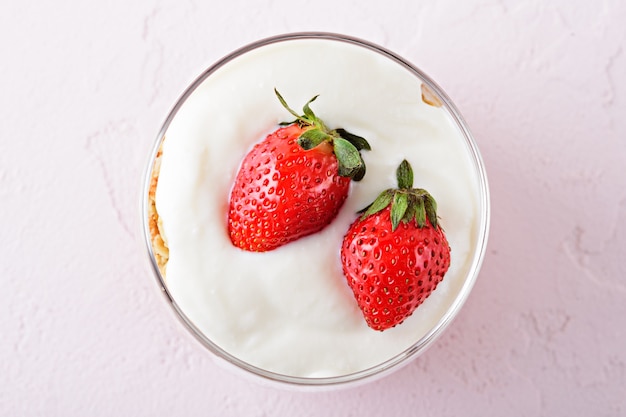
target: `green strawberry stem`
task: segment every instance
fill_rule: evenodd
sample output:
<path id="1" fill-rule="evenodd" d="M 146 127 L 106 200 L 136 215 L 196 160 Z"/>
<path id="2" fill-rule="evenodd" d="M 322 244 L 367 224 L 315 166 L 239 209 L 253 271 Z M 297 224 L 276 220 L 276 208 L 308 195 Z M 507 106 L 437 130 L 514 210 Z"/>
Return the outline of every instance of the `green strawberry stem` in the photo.
<path id="1" fill-rule="evenodd" d="M 438 220 L 436 212 L 437 205 L 435 200 L 425 189 L 413 188 L 413 172 L 412 168 L 407 160 L 403 160 L 397 169 L 396 174 L 398 185 L 397 189 L 388 189 L 384 191 L 376 198 L 372 204 L 362 210 L 362 219 L 379 212 L 391 205 L 390 213 L 393 232 L 401 222 L 406 223 L 412 220 L 415 220 L 419 228 L 425 227 L 427 219 L 434 228 L 438 228 Z"/>
<path id="2" fill-rule="evenodd" d="M 360 153 L 361 150 L 372 150 L 366 139 L 348 132 L 344 129 L 340 129 L 329 130 L 321 119 L 317 117 L 310 107 L 310 104 L 317 99 L 318 95 L 315 96 L 306 103 L 303 108 L 303 115 L 299 115 L 298 113 L 291 109 L 276 88 L 274 90 L 278 99 L 284 108 L 297 118 L 294 121 L 281 123 L 281 125 L 288 125 L 296 123 L 305 129 L 298 139 L 298 144 L 305 150 L 309 150 L 318 146 L 323 142 L 327 142 L 331 144 L 339 165 L 338 172 L 340 176 L 348 177 L 355 181 L 359 181 L 364 177 L 366 170 L 365 163 Z"/>

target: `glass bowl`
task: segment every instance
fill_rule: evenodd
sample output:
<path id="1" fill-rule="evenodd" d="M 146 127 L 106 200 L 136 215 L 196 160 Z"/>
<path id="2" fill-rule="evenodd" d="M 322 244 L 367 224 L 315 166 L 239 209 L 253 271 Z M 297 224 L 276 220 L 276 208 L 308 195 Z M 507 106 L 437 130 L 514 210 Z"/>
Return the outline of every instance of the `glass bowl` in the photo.
<path id="1" fill-rule="evenodd" d="M 408 363 L 422 353 L 440 336 L 460 310 L 476 281 L 486 249 L 490 217 L 489 192 L 485 169 L 476 144 L 464 120 L 450 99 L 436 83 L 408 61 L 384 48 L 366 41 L 343 35 L 328 33 L 311 32 L 286 34 L 257 41 L 232 52 L 204 71 L 182 94 L 165 120 L 156 138 L 145 173 L 141 210 L 145 245 L 152 272 L 167 301 L 186 328 L 222 363 L 233 365 L 235 369 L 262 381 L 291 387 L 310 388 L 327 388 L 342 387 L 372 381 Z M 353 49 L 360 54 L 373 55 L 375 60 L 383 61 L 401 74 L 407 73 L 421 89 L 416 89 L 414 95 L 427 94 L 429 101 L 442 109 L 452 129 L 456 131 L 459 139 L 454 148 L 468 160 L 465 176 L 471 177 L 475 213 L 465 237 L 468 247 L 464 259 L 463 268 L 459 268 L 454 279 L 454 285 L 442 291 L 445 295 L 429 325 L 414 336 L 415 340 L 395 353 L 372 364 L 343 373 L 324 375 L 301 375 L 267 369 L 263 366 L 244 359 L 207 335 L 206 326 L 197 319 L 192 319 L 191 308 L 184 297 L 177 297 L 159 267 L 159 250 L 153 244 L 156 224 L 153 211 L 155 162 L 170 128 L 185 105 L 207 80 L 219 85 L 222 75 L 232 68 L 244 68 L 256 65 L 253 54 L 268 51 L 277 66 L 290 59 L 289 52 L 306 44 L 325 45 Z M 395 82 L 395 77 L 385 77 L 379 80 L 383 89 Z M 316 62 L 315 65 L 333 65 L 336 61 Z M 271 80 L 272 65 L 266 71 Z M 286 48 L 278 48 L 278 56 L 273 52 L 278 46 Z M 279 359 L 283 352 L 276 352 Z M 352 76 L 359 77 L 360 71 Z M 258 72 L 265 68 L 261 65 Z M 451 255 L 455 256 L 455 247 Z"/>

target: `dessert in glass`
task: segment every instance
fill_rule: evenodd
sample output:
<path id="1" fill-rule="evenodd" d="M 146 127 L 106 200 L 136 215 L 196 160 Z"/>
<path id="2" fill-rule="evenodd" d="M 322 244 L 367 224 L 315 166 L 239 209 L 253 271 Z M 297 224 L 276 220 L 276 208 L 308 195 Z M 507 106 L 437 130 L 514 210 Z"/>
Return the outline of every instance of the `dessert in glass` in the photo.
<path id="1" fill-rule="evenodd" d="M 372 380 L 404 365 L 424 351 L 437 338 L 459 312 L 477 277 L 486 247 L 489 225 L 489 200 L 486 173 L 476 145 L 462 117 L 447 95 L 428 76 L 399 56 L 367 41 L 330 33 L 295 33 L 264 39 L 232 52 L 202 73 L 181 96 L 166 119 L 156 139 L 146 172 L 142 200 L 143 227 L 148 255 L 157 281 L 180 320 L 214 356 L 266 381 L 309 387 L 346 385 Z M 275 88 L 292 108 L 298 109 L 315 97 L 308 105 L 330 130 L 340 128 L 366 139 L 371 149 L 360 151 L 367 169 L 362 179 L 350 183 L 348 195 L 330 222 L 318 231 L 307 234 L 271 250 L 245 250 L 234 245 L 229 234 L 229 201 L 243 160 L 256 144 L 294 117 L 277 98 Z M 449 268 L 435 290 L 404 321 L 381 332 L 368 326 L 342 271 L 341 245 L 348 228 L 381 191 L 397 186 L 396 170 L 403 160 L 410 162 L 415 185 L 428 190 L 437 201 L 437 216 L 451 248 Z"/>

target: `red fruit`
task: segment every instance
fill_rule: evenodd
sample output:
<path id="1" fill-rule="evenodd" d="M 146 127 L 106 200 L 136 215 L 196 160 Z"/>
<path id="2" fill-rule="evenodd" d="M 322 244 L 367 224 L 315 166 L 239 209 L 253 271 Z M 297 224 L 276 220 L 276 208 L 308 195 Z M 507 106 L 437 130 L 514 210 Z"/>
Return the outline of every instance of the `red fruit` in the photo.
<path id="1" fill-rule="evenodd" d="M 341 251 L 342 266 L 344 274 L 369 327 L 382 331 L 402 323 L 435 289 L 442 280 L 450 265 L 450 248 L 444 232 L 438 223 L 435 200 L 425 190 L 412 188 L 413 176 L 411 168 L 407 161 L 403 161 L 397 172 L 399 189 L 390 189 L 383 192 L 350 227 L 344 238 Z"/>
<path id="2" fill-rule="evenodd" d="M 317 96 L 310 100 L 304 107 L 304 115 L 300 116 L 289 108 L 280 94 L 276 91 L 277 96 L 285 108 L 297 118 L 294 122 L 278 129 L 256 145 L 245 157 L 238 172 L 230 197 L 228 219 L 229 234 L 233 245 L 245 250 L 259 252 L 272 250 L 299 238 L 319 231 L 332 221 L 347 198 L 351 179 L 359 181 L 365 173 L 365 165 L 359 153 L 360 149 L 370 149 L 367 141 L 342 129 L 328 130 L 322 121 L 312 112 L 309 105 Z"/>

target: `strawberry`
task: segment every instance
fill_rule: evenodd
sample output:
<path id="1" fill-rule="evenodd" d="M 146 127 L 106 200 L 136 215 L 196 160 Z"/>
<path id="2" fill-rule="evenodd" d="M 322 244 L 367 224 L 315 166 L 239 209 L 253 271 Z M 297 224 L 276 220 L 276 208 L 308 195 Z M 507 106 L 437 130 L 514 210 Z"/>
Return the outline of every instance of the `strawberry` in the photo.
<path id="1" fill-rule="evenodd" d="M 283 106 L 296 117 L 295 121 L 281 124 L 279 128 L 253 147 L 241 163 L 230 197 L 228 217 L 228 229 L 233 246 L 249 251 L 260 252 L 272 250 L 299 238 L 319 231 L 332 221 L 347 198 L 351 180 L 360 181 L 365 173 L 365 165 L 359 151 L 370 147 L 367 141 L 342 129 L 329 130 L 321 119 L 316 116 L 309 106 L 318 96 L 313 97 L 303 108 L 304 115 L 299 115 L 288 106 L 282 96 L 275 90 L 276 95 Z"/>
<path id="2" fill-rule="evenodd" d="M 369 327 L 382 331 L 402 323 L 435 289 L 442 280 L 450 265 L 450 248 L 444 232 L 439 224 L 436 212 L 436 202 L 426 190 L 413 188 L 413 175 L 411 165 L 404 159 L 397 170 L 398 189 L 389 189 L 381 193 L 377 198 L 350 227 L 344 238 L 341 250 L 341 259 L 343 272 Z"/>

